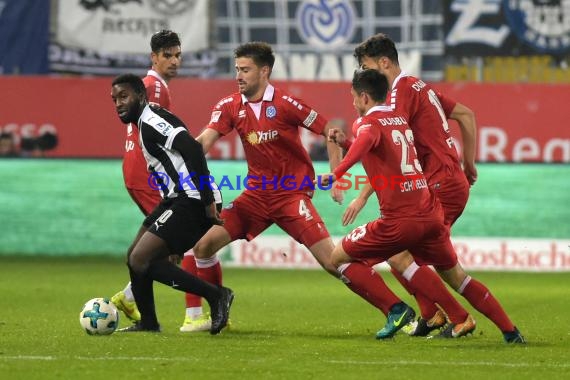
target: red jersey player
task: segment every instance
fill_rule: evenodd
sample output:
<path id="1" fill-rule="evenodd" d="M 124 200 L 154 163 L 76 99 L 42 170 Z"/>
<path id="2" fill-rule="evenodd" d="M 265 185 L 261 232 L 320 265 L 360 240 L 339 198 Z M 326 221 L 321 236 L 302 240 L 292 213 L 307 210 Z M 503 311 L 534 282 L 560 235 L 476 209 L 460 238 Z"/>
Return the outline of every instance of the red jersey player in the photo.
<path id="1" fill-rule="evenodd" d="M 271 46 L 262 42 L 254 42 L 241 45 L 235 51 L 236 76 L 239 92 L 221 99 L 214 107 L 209 125 L 198 138 L 206 151 L 222 136 L 236 130 L 241 138 L 247 161 L 249 179 L 246 190 L 222 211 L 223 226 L 213 226 L 194 247 L 194 251 L 200 276 L 216 284 L 221 284 L 220 265 L 215 254 L 222 247 L 237 239 L 253 239 L 268 227 L 275 223 L 296 240 L 307 247 L 322 267 L 334 276 L 339 277 L 338 271 L 330 265 L 330 253 L 334 245 L 327 230 L 312 203 L 314 170 L 310 159 L 300 140 L 299 127 L 306 128 L 315 133 L 327 136 L 329 127 L 324 117 L 307 105 L 270 84 L 269 79 L 275 59 Z M 331 170 L 341 158 L 341 148 L 328 141 Z"/>
<path id="2" fill-rule="evenodd" d="M 355 72 L 351 90 L 354 105 L 361 117 L 353 124 L 353 131 L 356 138 L 352 144 L 344 139 L 344 134 L 336 129 L 331 131 L 331 139 L 349 149 L 345 159 L 338 165 L 333 174 L 323 176 L 323 185 L 327 182 L 326 178 L 333 180 L 340 178 L 352 165 L 361 160 L 364 168 L 379 199 L 382 218 L 356 228 L 337 245 L 332 254 L 333 264 L 349 281 L 363 290 L 360 295 L 374 305 L 380 308 L 388 302 L 392 304 L 386 325 L 375 336 L 380 339 L 391 337 L 413 317 L 413 310 L 389 291 L 377 273 L 370 269 L 372 262 L 383 261 L 400 252 L 410 250 L 421 265 L 432 264 L 449 283 L 465 283 L 469 278 L 458 262 L 449 238 L 449 228 L 444 222 L 443 210 L 434 194 L 430 190 L 414 147 L 414 135 L 404 115 L 394 111 L 388 106 L 383 106 L 388 86 L 387 78 L 375 70 L 363 70 Z M 436 301 L 446 308 L 453 307 L 453 313 L 461 313 L 461 307 L 450 301 L 448 296 L 438 288 L 442 283 L 423 280 L 426 293 L 433 293 Z M 470 317 L 459 323 L 454 322 L 450 313 L 451 322 L 441 336 L 459 337 L 473 331 L 475 326 Z M 513 325 L 512 330 L 504 337 L 509 342 L 523 343 L 524 339 Z M 417 266 L 407 269 L 406 277 L 412 283 L 419 271 Z M 451 302 L 446 306 L 442 301 Z"/>
<path id="3" fill-rule="evenodd" d="M 476 181 L 477 174 L 474 163 L 476 126 L 473 112 L 465 106 L 450 99 L 435 91 L 423 81 L 403 73 L 398 62 L 398 55 L 394 42 L 382 33 L 371 37 L 356 48 L 354 54 L 363 68 L 373 68 L 387 76 L 390 90 L 388 97 L 388 103 L 407 117 L 414 134 L 419 158 L 430 187 L 436 194 L 444 209 L 445 222 L 449 227 L 459 217 L 465 207 L 469 193 L 469 185 Z M 421 310 L 422 316 L 410 332 L 412 335 L 425 336 L 432 330 L 444 324 L 445 319 L 432 300 L 416 288 L 412 287 L 402 274 L 409 268 L 416 265 L 409 253 L 405 252 L 392 258 L 388 261 L 392 268 L 392 272 L 411 294 L 415 295 Z M 465 283 L 455 283 L 450 285 L 461 294 L 474 306 L 493 321 L 505 335 L 505 339 L 508 340 L 513 327 L 505 313 L 485 287 L 475 280 L 468 278 Z M 460 127 L 464 144 L 462 169 L 456 151 L 450 138 L 447 117 L 456 120 Z M 348 208 L 343 218 L 345 224 L 351 222 L 364 204 L 370 189 L 366 189 Z M 437 279 L 432 275 L 432 281 Z"/>
<path id="4" fill-rule="evenodd" d="M 473 113 L 468 108 L 445 97 L 420 80 L 404 73 L 399 68 L 397 51 L 393 42 L 382 33 L 371 37 L 356 48 L 354 54 L 362 68 L 373 68 L 386 75 L 388 79 L 390 91 L 386 102 L 406 117 L 413 131 L 419 159 L 430 187 L 436 192 L 443 206 L 447 225 L 451 225 L 459 216 L 465 207 L 469 192 L 469 182 L 473 183 L 476 179 L 476 171 L 474 163 L 476 126 Z M 407 251 L 388 260 L 394 275 L 409 292 L 416 297 L 422 316 L 407 329 L 412 336 L 426 336 L 433 330 L 445 325 L 446 321 L 445 315 L 429 297 L 424 295 L 420 288 L 413 287 L 403 276 L 407 268 L 415 264 L 411 255 Z M 459 121 L 464 141 L 464 162 L 465 172 L 464 174 L 449 132 L 447 117 L 451 117 Z M 367 186 L 358 198 L 351 202 L 343 217 L 343 224 L 351 223 L 365 203 L 372 190 Z M 419 268 L 426 272 L 426 276 L 431 276 L 433 281 L 439 281 L 434 273 L 429 273 L 427 268 Z M 462 284 L 456 284 L 456 288 Z"/>

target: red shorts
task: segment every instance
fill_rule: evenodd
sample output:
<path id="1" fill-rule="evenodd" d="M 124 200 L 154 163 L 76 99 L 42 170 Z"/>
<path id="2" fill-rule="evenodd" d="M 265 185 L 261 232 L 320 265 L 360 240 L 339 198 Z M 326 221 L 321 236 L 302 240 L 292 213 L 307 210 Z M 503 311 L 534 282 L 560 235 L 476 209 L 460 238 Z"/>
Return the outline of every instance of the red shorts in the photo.
<path id="1" fill-rule="evenodd" d="M 444 222 L 449 228 L 456 221 L 465 209 L 468 199 L 470 186 L 467 179 L 462 171 L 458 172 L 456 171 L 454 175 L 446 178 L 431 186 L 434 193 L 438 198 L 443 208 L 444 214 Z"/>
<path id="2" fill-rule="evenodd" d="M 345 252 L 352 258 L 364 261 L 371 265 L 385 261 L 392 256 L 406 250 L 410 251 L 418 265 L 430 265 L 443 270 L 449 269 L 457 264 L 457 257 L 449 237 L 449 228 L 443 224 L 440 218 L 430 219 L 378 219 L 356 228 L 342 240 L 342 246 Z"/>
<path id="3" fill-rule="evenodd" d="M 309 247 L 321 240 L 330 236 L 320 216 L 315 209 L 309 196 L 301 193 L 286 193 L 272 194 L 255 192 L 246 190 L 231 203 L 222 210 L 221 217 L 224 221 L 224 227 L 230 235 L 232 240 L 243 239 L 251 240 L 274 223 L 276 224 L 299 243 Z"/>
<path id="4" fill-rule="evenodd" d="M 162 198 L 158 190 L 153 190 L 149 187 L 150 188 L 142 190 L 140 189 L 133 189 L 127 188 L 128 193 L 144 215 L 148 216 L 158 205 L 161 202 Z"/>

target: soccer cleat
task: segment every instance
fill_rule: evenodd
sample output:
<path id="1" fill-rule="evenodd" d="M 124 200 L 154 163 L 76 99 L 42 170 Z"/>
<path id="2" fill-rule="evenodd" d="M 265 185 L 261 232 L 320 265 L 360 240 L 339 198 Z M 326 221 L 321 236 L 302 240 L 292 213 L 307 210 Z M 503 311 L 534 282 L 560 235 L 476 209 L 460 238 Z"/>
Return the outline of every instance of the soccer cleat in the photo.
<path id="1" fill-rule="evenodd" d="M 465 321 L 461 323 L 456 324 L 450 323 L 435 337 L 442 338 L 457 338 L 465 336 L 472 333 L 476 328 L 476 323 L 472 316 L 468 315 Z"/>
<path id="2" fill-rule="evenodd" d="M 123 291 L 120 291 L 111 298 L 111 302 L 131 320 L 136 321 L 140 321 L 141 317 L 140 313 L 137 307 L 136 302 L 127 300 Z"/>
<path id="3" fill-rule="evenodd" d="M 180 328 L 180 332 L 193 332 L 210 331 L 212 323 L 209 313 L 206 313 L 196 319 L 192 319 L 190 316 L 186 316 L 183 324 Z"/>
<path id="4" fill-rule="evenodd" d="M 139 321 L 130 326 L 116 330 L 118 332 L 148 332 L 159 333 L 161 330 L 159 325 L 158 325 L 151 327 L 147 327 L 143 326 L 141 322 Z"/>
<path id="5" fill-rule="evenodd" d="M 507 344 L 526 344 L 526 340 L 519 330 L 515 327 L 515 330 L 511 332 L 505 332 L 503 333 L 504 339 Z"/>
<path id="6" fill-rule="evenodd" d="M 378 331 L 376 335 L 376 339 L 385 339 L 393 337 L 397 331 L 398 331 L 414 319 L 415 315 L 415 311 L 413 309 L 403 302 L 400 302 L 392 307 L 388 315 L 386 324 L 382 329 Z"/>
<path id="7" fill-rule="evenodd" d="M 427 320 L 419 316 L 418 321 L 412 322 L 403 329 L 408 335 L 412 336 L 421 337 L 425 337 L 429 335 L 432 331 L 440 328 L 444 326 L 447 322 L 446 318 L 445 313 L 440 310 L 437 310 L 433 317 Z"/>
<path id="8" fill-rule="evenodd" d="M 228 323 L 230 308 L 234 298 L 234 294 L 232 290 L 225 287 L 221 287 L 221 296 L 216 300 L 210 304 L 211 318 L 211 323 L 210 334 L 215 335 L 219 333 Z"/>

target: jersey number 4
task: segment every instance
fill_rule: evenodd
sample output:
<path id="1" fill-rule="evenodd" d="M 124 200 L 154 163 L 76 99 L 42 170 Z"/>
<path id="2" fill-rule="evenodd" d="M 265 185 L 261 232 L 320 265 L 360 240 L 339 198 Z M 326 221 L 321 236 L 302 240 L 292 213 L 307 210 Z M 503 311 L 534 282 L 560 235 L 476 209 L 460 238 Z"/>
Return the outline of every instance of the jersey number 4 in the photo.
<path id="1" fill-rule="evenodd" d="M 305 220 L 308 221 L 313 219 L 313 217 L 310 210 L 303 199 L 301 199 L 299 203 L 299 215 L 305 217 Z"/>

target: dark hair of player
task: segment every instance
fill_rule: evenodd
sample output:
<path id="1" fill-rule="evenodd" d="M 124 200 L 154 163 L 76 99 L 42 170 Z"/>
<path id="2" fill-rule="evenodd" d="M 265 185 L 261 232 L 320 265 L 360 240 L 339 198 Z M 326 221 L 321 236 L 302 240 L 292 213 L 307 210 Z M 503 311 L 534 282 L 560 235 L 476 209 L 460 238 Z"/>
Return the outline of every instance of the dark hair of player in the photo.
<path id="1" fill-rule="evenodd" d="M 118 76 L 113 80 L 112 85 L 113 86 L 120 84 L 126 84 L 130 85 L 137 95 L 143 95 L 146 99 L 146 90 L 144 84 L 142 80 L 139 76 L 129 73 L 123 74 Z"/>
<path id="2" fill-rule="evenodd" d="M 271 47 L 268 43 L 262 42 L 250 42 L 241 45 L 237 47 L 234 51 L 234 57 L 236 58 L 247 57 L 252 59 L 256 66 L 261 67 L 268 66 L 272 69 L 275 61 L 275 57 L 273 51 Z"/>
<path id="3" fill-rule="evenodd" d="M 352 81 L 352 87 L 356 93 L 367 93 L 375 102 L 384 102 L 386 98 L 388 87 L 388 82 L 386 76 L 373 69 L 368 69 L 364 70 L 355 70 Z"/>
<path id="4" fill-rule="evenodd" d="M 154 33 L 151 38 L 150 43 L 151 48 L 152 52 L 158 54 L 162 50 L 181 45 L 180 39 L 178 34 L 170 30 L 161 30 L 161 31 Z"/>
<path id="5" fill-rule="evenodd" d="M 398 59 L 398 53 L 394 43 L 388 36 L 382 33 L 380 33 L 370 37 L 356 47 L 353 54 L 359 63 L 359 66 L 362 62 L 362 58 L 366 56 L 374 58 L 386 57 L 396 64 L 399 64 Z"/>

